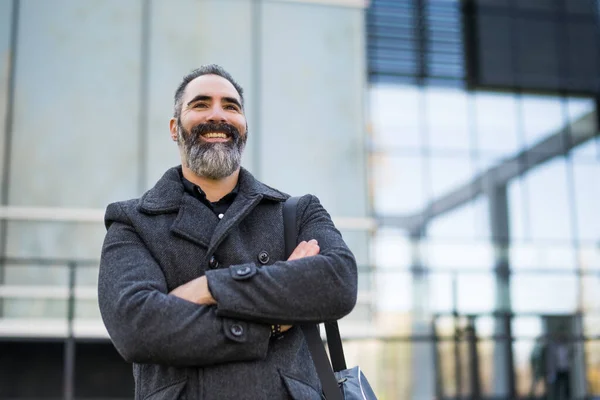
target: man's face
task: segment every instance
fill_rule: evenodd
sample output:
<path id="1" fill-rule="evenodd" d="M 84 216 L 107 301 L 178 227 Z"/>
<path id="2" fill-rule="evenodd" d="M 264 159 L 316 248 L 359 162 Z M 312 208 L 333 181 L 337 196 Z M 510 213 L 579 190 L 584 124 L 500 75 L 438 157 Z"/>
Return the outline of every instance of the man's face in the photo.
<path id="1" fill-rule="evenodd" d="M 171 119 L 171 135 L 178 143 L 182 159 L 182 163 L 196 174 L 211 179 L 222 179 L 232 174 L 240 167 L 241 157 L 247 138 L 246 120 L 242 109 L 240 96 L 234 86 L 226 79 L 216 75 L 203 75 L 190 82 L 184 91 L 180 119 Z"/>

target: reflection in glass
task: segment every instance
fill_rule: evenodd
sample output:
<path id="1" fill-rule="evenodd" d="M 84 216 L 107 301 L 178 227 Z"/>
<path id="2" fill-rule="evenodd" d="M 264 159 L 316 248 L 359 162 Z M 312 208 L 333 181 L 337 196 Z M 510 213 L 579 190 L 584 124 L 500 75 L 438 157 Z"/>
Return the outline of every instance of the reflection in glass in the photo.
<path id="1" fill-rule="evenodd" d="M 406 85 L 374 85 L 370 95 L 372 134 L 372 170 L 375 213 L 408 216 L 426 211 L 431 202 L 452 196 L 459 198 L 476 178 L 500 165 L 500 175 L 510 169 L 524 173 L 507 181 L 509 245 L 507 251 L 497 252 L 490 240 L 489 200 L 484 193 L 445 213 L 433 217 L 424 228 L 426 233 L 417 244 L 411 243 L 403 226 L 381 230 L 372 237 L 372 259 L 379 270 L 376 276 L 380 325 L 389 325 L 387 332 L 423 333 L 427 317 L 436 318 L 438 368 L 444 396 L 467 395 L 472 386 L 468 343 L 463 340 L 454 347 L 455 321 L 461 329 L 472 314 L 479 340 L 476 345 L 482 394 L 492 396 L 507 395 L 508 385 L 504 365 L 509 345 L 501 337 L 508 325 L 492 312 L 502 310 L 516 313 L 512 322 L 514 367 L 518 394 L 527 397 L 532 390 L 533 374 L 531 358 L 537 340 L 544 328 L 542 322 L 559 315 L 570 317 L 580 310 L 584 312 L 584 335 L 600 336 L 600 277 L 585 272 L 600 271 L 600 171 L 598 138 L 583 143 L 568 156 L 555 157 L 526 171 L 527 159 L 509 159 L 559 132 L 570 132 L 576 139 L 597 132 L 594 99 L 509 93 L 467 92 L 460 88 Z M 412 381 L 383 373 L 382 365 L 405 372 L 405 377 L 426 366 L 417 359 L 421 353 L 406 345 L 382 346 L 378 354 L 378 383 L 388 398 L 415 398 L 415 393 L 422 393 L 415 374 Z M 591 393 L 600 394 L 600 348 L 598 342 L 588 341 L 586 345 L 588 386 Z M 507 280 L 496 275 L 494 267 L 506 266 L 512 271 Z M 404 366 L 395 362 L 412 350 Z M 533 390 L 540 396 L 545 391 L 541 385 Z M 392 349 L 401 353 L 393 355 L 384 353 Z"/>
<path id="2" fill-rule="evenodd" d="M 590 341 L 585 344 L 585 357 L 587 366 L 587 381 L 589 393 L 590 395 L 599 396 L 600 394 L 600 340 L 596 340 L 594 341 Z"/>
<path id="3" fill-rule="evenodd" d="M 425 160 L 421 157 L 398 157 L 381 154 L 372 154 L 372 166 L 373 170 L 372 175 L 374 194 L 373 200 L 375 213 L 380 215 L 391 214 L 401 214 L 412 213 L 421 211 L 425 204 L 425 193 L 426 184 L 424 170 L 424 166 Z"/>
<path id="4" fill-rule="evenodd" d="M 587 312 L 591 312 L 600 313 L 600 274 L 587 274 L 582 276 L 581 280 L 582 300 L 582 306 L 583 310 Z"/>
<path id="5" fill-rule="evenodd" d="M 524 178 L 524 183 L 527 187 L 529 219 L 531 236 L 534 239 L 557 239 L 567 241 L 572 241 L 571 209 L 568 197 L 567 174 L 565 159 L 561 157 L 552 160 L 531 170 Z"/>
<path id="6" fill-rule="evenodd" d="M 447 241 L 427 240 L 426 260 L 426 264 L 429 268 L 434 269 L 446 270 L 453 269 L 474 269 L 489 270 L 494 266 L 493 249 L 490 243 L 481 241 L 477 242 L 463 241 Z"/>
<path id="7" fill-rule="evenodd" d="M 585 335 L 593 337 L 593 336 L 600 337 L 600 313 L 596 312 L 583 317 L 583 327 Z"/>
<path id="8" fill-rule="evenodd" d="M 529 312 L 553 314 L 570 314 L 575 312 L 577 308 L 577 277 L 570 274 L 532 274 L 516 273 L 511 276 L 511 294 L 513 309 L 516 312 Z"/>
<path id="9" fill-rule="evenodd" d="M 599 208 L 600 202 L 600 164 L 582 163 L 573 163 L 575 210 L 577 218 L 577 236 L 580 241 L 596 241 L 600 244 L 600 212 Z"/>
<path id="10" fill-rule="evenodd" d="M 398 229 L 388 228 L 383 228 L 376 231 L 371 238 L 371 258 L 378 270 L 403 269 L 408 269 L 411 265 L 411 252 L 412 254 L 411 244 L 404 231 Z"/>
<path id="11" fill-rule="evenodd" d="M 397 312 L 402 311 L 407 312 L 411 311 L 413 291 L 413 284 L 412 275 L 408 272 L 404 271 L 385 270 L 376 272 L 376 285 L 377 289 L 375 294 L 377 307 L 378 311 L 392 311 Z M 392 324 L 387 327 L 391 327 Z"/>
<path id="12" fill-rule="evenodd" d="M 515 94 L 479 92 L 475 96 L 475 113 L 478 150 L 486 155 L 492 156 L 496 152 L 498 157 L 505 157 L 516 153 L 519 148 L 518 125 L 518 103 Z"/>
<path id="13" fill-rule="evenodd" d="M 469 114 L 467 93 L 463 90 L 455 88 L 429 87 L 425 89 L 427 103 L 426 107 L 429 136 L 429 144 L 432 149 L 455 150 L 460 150 L 467 154 L 471 148 L 469 135 L 468 120 Z"/>
<path id="14" fill-rule="evenodd" d="M 495 297 L 496 293 L 495 284 L 496 278 L 490 274 L 462 274 L 458 276 L 458 311 L 462 314 L 469 314 L 487 312 L 492 312 L 495 308 Z"/>
<path id="15" fill-rule="evenodd" d="M 427 226 L 427 238 L 452 240 L 457 239 L 465 239 L 478 240 L 483 237 L 489 236 L 489 214 L 487 208 L 487 197 L 479 196 L 476 200 L 465 204 L 457 208 L 435 217 L 431 221 Z"/>
<path id="16" fill-rule="evenodd" d="M 518 340 L 513 343 L 513 353 L 515 368 L 515 374 L 517 386 L 517 394 L 524 397 L 531 396 L 543 396 L 545 393 L 545 387 L 544 383 L 545 377 L 540 373 L 541 369 L 536 366 L 536 357 L 532 357 L 537 349 L 535 340 Z"/>
<path id="17" fill-rule="evenodd" d="M 421 102 L 422 92 L 416 86 L 402 85 L 373 85 L 370 94 L 370 115 L 372 127 L 372 139 L 376 148 L 386 149 L 391 148 L 401 148 L 420 149 L 423 144 L 421 116 Z"/>
<path id="18" fill-rule="evenodd" d="M 428 276 L 430 291 L 430 303 L 432 312 L 451 312 L 456 308 L 453 284 L 452 275 L 445 273 L 430 273 Z"/>
<path id="19" fill-rule="evenodd" d="M 591 244 L 586 244 L 580 245 L 578 253 L 578 259 L 582 270 L 600 270 L 600 245 L 593 243 Z"/>
<path id="20" fill-rule="evenodd" d="M 511 238 L 516 239 L 524 239 L 529 237 L 529 216 L 526 199 L 527 190 L 522 178 L 515 178 L 507 186 L 507 191 L 509 207 L 509 233 Z"/>
<path id="21" fill-rule="evenodd" d="M 433 199 L 446 195 L 451 191 L 470 183 L 474 173 L 474 165 L 468 158 L 462 157 L 450 158 L 452 157 L 434 157 L 429 160 L 431 175 L 431 195 Z"/>
<path id="22" fill-rule="evenodd" d="M 511 268 L 516 270 L 523 269 L 531 270 L 531 269 L 554 270 L 576 270 L 576 256 L 574 248 L 570 244 L 564 243 L 554 243 L 534 242 L 528 241 L 526 242 L 516 242 L 512 244 L 509 251 Z"/>
<path id="23" fill-rule="evenodd" d="M 522 126 L 526 147 L 531 147 L 545 138 L 558 132 L 565 127 L 567 122 L 565 117 L 565 113 L 561 98 L 554 96 L 530 95 L 525 95 L 521 97 L 522 117 Z"/>

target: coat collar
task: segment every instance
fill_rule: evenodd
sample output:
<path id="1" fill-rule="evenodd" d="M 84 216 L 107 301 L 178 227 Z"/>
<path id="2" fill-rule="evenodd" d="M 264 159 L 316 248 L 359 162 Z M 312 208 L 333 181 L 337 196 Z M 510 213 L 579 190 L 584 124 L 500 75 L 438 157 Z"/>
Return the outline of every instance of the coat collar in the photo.
<path id="1" fill-rule="evenodd" d="M 167 170 L 161 179 L 157 182 L 155 186 L 144 194 L 141 199 L 138 207 L 139 211 L 148 214 L 160 214 L 177 212 L 181 206 L 184 198 L 184 189 L 181 179 L 181 165 Z M 288 196 L 262 183 L 254 178 L 252 174 L 245 169 L 241 167 L 239 177 L 239 194 L 242 194 L 246 197 L 259 197 L 279 202 L 284 201 Z"/>
<path id="2" fill-rule="evenodd" d="M 205 263 L 231 230 L 242 220 L 264 199 L 280 202 L 285 201 L 288 196 L 258 181 L 245 169 L 240 169 L 238 193 L 234 201 L 221 220 L 211 210 L 185 191 L 181 178 L 181 166 L 168 170 L 152 189 L 147 192 L 140 200 L 138 208 L 140 212 L 153 215 L 173 213 L 178 213 L 171 227 L 171 231 L 175 234 L 190 241 L 207 248 Z"/>

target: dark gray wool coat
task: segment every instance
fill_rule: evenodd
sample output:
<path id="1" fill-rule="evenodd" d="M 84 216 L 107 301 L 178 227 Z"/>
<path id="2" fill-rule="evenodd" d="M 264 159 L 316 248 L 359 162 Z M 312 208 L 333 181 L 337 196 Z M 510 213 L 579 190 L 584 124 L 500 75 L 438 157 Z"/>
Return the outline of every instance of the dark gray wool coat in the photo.
<path id="1" fill-rule="evenodd" d="M 98 286 L 100 311 L 112 342 L 125 360 L 133 363 L 136 399 L 154 400 L 195 399 L 211 400 L 216 399 L 320 399 L 321 387 L 301 329 L 295 326 L 278 339 L 270 339 L 270 323 L 319 322 L 338 319 L 349 313 L 356 303 L 357 275 L 355 259 L 317 198 L 311 195 L 302 196 L 297 213 L 298 241 L 316 239 L 320 247 L 320 255 L 285 262 L 282 205 L 288 196 L 259 182 L 247 170 L 241 169 L 238 196 L 220 221 L 212 211 L 184 190 L 178 167 L 168 170 L 155 186 L 139 199 L 109 204 L 105 218 L 107 232 L 102 251 Z M 205 274 L 211 291 L 218 305 L 201 306 L 167 294 L 174 288 Z"/>

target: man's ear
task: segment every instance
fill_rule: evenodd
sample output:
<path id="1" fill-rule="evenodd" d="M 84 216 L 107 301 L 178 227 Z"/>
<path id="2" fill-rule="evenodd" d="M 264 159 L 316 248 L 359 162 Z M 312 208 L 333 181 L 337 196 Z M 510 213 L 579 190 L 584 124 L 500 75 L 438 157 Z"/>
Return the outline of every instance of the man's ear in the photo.
<path id="1" fill-rule="evenodd" d="M 177 120 L 176 118 L 171 118 L 169 122 L 170 133 L 171 135 L 172 140 L 176 142 L 178 137 L 178 133 L 177 131 L 178 127 Z"/>

